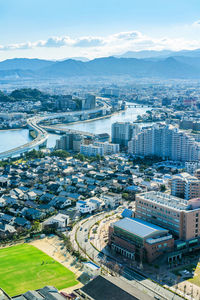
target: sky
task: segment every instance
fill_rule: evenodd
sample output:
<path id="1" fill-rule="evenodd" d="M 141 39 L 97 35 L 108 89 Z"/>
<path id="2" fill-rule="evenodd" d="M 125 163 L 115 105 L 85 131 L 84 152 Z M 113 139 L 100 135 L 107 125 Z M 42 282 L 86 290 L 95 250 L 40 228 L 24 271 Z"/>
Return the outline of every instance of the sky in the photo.
<path id="1" fill-rule="evenodd" d="M 0 0 L 0 60 L 18 57 L 53 59 L 57 60 L 72 57 L 85 57 L 92 58 L 119 54 L 129 51 L 152 50 L 158 50 L 169 49 L 173 50 L 192 49 L 200 48 L 200 0 Z"/>

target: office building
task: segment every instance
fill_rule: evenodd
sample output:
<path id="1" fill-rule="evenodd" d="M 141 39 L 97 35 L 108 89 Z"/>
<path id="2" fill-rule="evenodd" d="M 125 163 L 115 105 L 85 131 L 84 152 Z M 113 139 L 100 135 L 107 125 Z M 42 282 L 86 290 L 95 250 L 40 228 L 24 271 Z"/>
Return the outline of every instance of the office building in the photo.
<path id="1" fill-rule="evenodd" d="M 121 146 L 128 146 L 128 142 L 133 138 L 139 133 L 139 126 L 130 122 L 117 122 L 112 124 L 112 143 L 115 143 L 120 145 Z"/>
<path id="2" fill-rule="evenodd" d="M 149 192 L 143 193 L 136 195 L 136 206 L 135 217 L 143 220 L 157 225 L 167 229 L 175 236 L 181 240 L 185 241 L 189 241 L 190 244 L 194 243 L 198 243 L 198 239 L 200 236 L 200 199 L 198 198 L 196 199 L 186 200 L 163 193 L 153 191 Z"/>
<path id="3" fill-rule="evenodd" d="M 148 260 L 146 261 L 151 262 L 164 253 L 172 250 L 174 246 L 174 240 L 171 234 L 169 234 L 169 230 L 159 227 L 161 226 L 154 225 L 142 220 L 135 218 L 124 218 L 112 224 L 109 228 L 109 246 L 114 250 L 129 259 Z"/>

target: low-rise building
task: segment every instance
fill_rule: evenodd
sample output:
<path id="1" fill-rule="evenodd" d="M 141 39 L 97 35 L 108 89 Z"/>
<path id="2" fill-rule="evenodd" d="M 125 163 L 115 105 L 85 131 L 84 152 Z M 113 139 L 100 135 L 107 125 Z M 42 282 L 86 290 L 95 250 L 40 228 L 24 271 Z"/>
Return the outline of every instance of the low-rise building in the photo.
<path id="1" fill-rule="evenodd" d="M 114 208 L 120 205 L 122 201 L 122 195 L 120 194 L 110 192 L 108 193 L 103 194 L 102 193 L 101 198 L 104 202 L 106 207 L 109 207 Z"/>
<path id="2" fill-rule="evenodd" d="M 91 278 L 92 277 L 100 275 L 101 271 L 101 268 L 97 265 L 90 261 L 89 262 L 83 263 L 83 268 L 84 272 L 88 274 Z"/>
<path id="3" fill-rule="evenodd" d="M 64 227 L 68 226 L 69 222 L 69 217 L 70 216 L 66 215 L 60 213 L 56 215 L 51 217 L 43 222 L 43 226 L 47 225 L 56 224 L 57 224 L 58 228 L 66 228 Z"/>
<path id="4" fill-rule="evenodd" d="M 87 213 L 91 213 L 96 210 L 101 210 L 104 205 L 104 202 L 100 199 L 96 197 L 91 197 L 91 198 L 84 200 L 80 200 L 76 202 L 76 208 L 79 212 L 83 214 Z"/>

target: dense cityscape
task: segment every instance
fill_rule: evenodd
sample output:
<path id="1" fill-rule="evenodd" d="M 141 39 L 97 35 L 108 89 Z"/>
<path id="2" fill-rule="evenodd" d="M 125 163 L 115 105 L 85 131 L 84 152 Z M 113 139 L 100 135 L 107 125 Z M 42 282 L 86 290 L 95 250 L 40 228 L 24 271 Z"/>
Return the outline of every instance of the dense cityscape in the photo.
<path id="1" fill-rule="evenodd" d="M 0 300 L 182 300 L 200 300 L 200 80 L 200 22 L 198 13 L 200 5 L 197 1 L 165 2 L 143 0 L 139 2 L 130 0 L 104 1 L 55 1 L 0 1 L 0 205 Z"/>

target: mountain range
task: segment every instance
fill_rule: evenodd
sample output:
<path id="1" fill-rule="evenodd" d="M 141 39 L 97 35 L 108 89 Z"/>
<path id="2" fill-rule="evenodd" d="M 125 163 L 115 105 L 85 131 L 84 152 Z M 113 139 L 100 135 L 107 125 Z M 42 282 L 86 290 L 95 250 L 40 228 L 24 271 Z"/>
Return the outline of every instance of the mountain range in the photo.
<path id="1" fill-rule="evenodd" d="M 196 79 L 200 78 L 200 49 L 194 50 L 183 50 L 178 52 L 174 52 L 169 50 L 153 51 L 127 52 L 122 55 L 98 58 L 92 60 L 88 60 L 83 58 L 66 59 L 61 61 L 56 61 L 37 59 L 18 58 L 10 59 L 0 62 L 0 80 L 8 79 L 28 79 L 35 78 L 39 79 L 60 78 L 66 78 L 76 76 L 102 77 L 103 76 L 126 76 L 128 75 L 134 78 L 142 78 L 181 79 Z"/>

